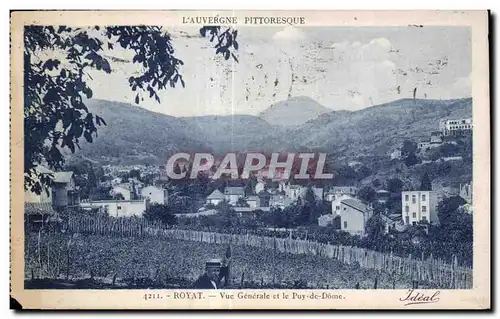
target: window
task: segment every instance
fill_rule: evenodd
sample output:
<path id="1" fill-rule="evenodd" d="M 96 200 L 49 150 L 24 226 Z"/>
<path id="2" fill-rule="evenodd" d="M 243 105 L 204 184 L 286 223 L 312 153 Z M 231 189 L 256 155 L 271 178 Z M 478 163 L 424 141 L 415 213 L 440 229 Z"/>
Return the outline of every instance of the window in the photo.
<path id="1" fill-rule="evenodd" d="M 347 228 L 347 221 L 344 221 L 344 228 Z"/>
<path id="2" fill-rule="evenodd" d="M 412 215 L 413 218 L 416 218 L 416 212 L 413 212 Z"/>
<path id="3" fill-rule="evenodd" d="M 407 204 L 405 207 L 405 212 L 408 213 L 409 211 L 409 207 Z"/>
<path id="4" fill-rule="evenodd" d="M 426 206 L 422 206 L 422 212 L 427 212 Z"/>
<path id="5" fill-rule="evenodd" d="M 344 212 L 346 209 L 346 207 L 344 207 Z"/>
<path id="6" fill-rule="evenodd" d="M 121 208 L 121 206 L 117 206 L 117 209 L 120 210 Z"/>
<path id="7" fill-rule="evenodd" d="M 409 195 L 405 195 L 405 201 L 409 201 Z"/>
<path id="8" fill-rule="evenodd" d="M 416 202 L 416 195 L 412 195 L 412 203 L 415 204 Z"/>
<path id="9" fill-rule="evenodd" d="M 424 194 L 422 194 L 422 201 L 426 201 L 426 195 Z"/>
<path id="10" fill-rule="evenodd" d="M 340 206 L 336 206 L 336 210 L 340 210 Z"/>
<path id="11" fill-rule="evenodd" d="M 422 216 L 422 221 L 427 221 L 426 216 Z"/>

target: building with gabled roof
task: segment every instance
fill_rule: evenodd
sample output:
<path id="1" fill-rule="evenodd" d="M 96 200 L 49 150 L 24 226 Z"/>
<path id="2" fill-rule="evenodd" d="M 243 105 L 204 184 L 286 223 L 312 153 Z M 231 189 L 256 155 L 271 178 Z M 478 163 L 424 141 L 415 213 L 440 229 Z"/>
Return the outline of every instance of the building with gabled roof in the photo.
<path id="1" fill-rule="evenodd" d="M 355 199 L 345 199 L 341 201 L 340 209 L 341 225 L 341 230 L 348 232 L 353 235 L 357 235 L 364 236 L 365 232 L 365 226 L 367 221 L 372 215 L 372 210 L 368 207 L 359 201 Z"/>
<path id="2" fill-rule="evenodd" d="M 211 204 L 216 205 L 225 200 L 225 195 L 217 189 L 215 189 L 206 199 L 206 204 Z"/>
<path id="3" fill-rule="evenodd" d="M 229 204 L 233 205 L 237 203 L 240 198 L 244 198 L 245 196 L 245 188 L 243 187 L 226 187 L 224 190 L 225 199 Z"/>

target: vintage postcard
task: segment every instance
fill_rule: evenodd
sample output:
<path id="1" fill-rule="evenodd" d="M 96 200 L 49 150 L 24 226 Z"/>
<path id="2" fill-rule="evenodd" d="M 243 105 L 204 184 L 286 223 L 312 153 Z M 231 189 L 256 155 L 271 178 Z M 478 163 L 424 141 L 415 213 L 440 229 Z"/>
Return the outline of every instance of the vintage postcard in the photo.
<path id="1" fill-rule="evenodd" d="M 18 308 L 31 309 L 490 309 L 490 129 L 488 11 L 29 11 L 11 13 L 11 298 Z"/>

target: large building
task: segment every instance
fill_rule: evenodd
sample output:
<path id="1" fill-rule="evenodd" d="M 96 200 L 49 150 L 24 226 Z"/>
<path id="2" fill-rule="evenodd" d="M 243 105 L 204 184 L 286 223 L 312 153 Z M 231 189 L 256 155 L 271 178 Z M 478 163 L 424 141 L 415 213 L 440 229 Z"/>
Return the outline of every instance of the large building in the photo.
<path id="1" fill-rule="evenodd" d="M 354 199 L 345 199 L 341 201 L 340 210 L 341 226 L 341 230 L 345 231 L 353 235 L 364 236 L 366 223 L 372 215 L 372 210 L 368 207 L 359 201 Z"/>
<path id="2" fill-rule="evenodd" d="M 443 136 L 456 135 L 460 135 L 468 132 L 472 132 L 473 128 L 473 123 L 472 118 L 466 118 L 464 119 L 447 119 L 439 121 L 439 128 L 443 135 Z"/>
<path id="3" fill-rule="evenodd" d="M 434 224 L 439 222 L 437 214 L 437 193 L 433 191 L 404 191 L 402 194 L 402 218 L 405 224 L 415 224 L 419 222 L 428 222 Z"/>

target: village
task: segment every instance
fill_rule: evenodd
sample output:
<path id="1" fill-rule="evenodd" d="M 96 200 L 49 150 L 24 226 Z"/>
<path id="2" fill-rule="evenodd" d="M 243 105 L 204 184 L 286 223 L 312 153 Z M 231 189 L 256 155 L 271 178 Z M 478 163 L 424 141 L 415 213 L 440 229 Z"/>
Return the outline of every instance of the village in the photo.
<path id="1" fill-rule="evenodd" d="M 363 237 L 366 233 L 367 224 L 371 217 L 377 214 L 383 222 L 386 234 L 392 230 L 404 232 L 408 225 L 425 224 L 439 225 L 437 209 L 439 203 L 443 198 L 443 194 L 429 187 L 425 189 L 390 190 L 383 188 L 389 184 L 381 184 L 377 190 L 371 190 L 371 195 L 366 195 L 366 187 L 362 188 L 358 185 L 337 185 L 324 183 L 320 186 L 301 183 L 284 178 L 280 169 L 270 178 L 267 166 L 251 175 L 252 183 L 244 181 L 241 187 L 221 184 L 208 193 L 200 193 L 199 205 L 186 212 L 172 211 L 177 218 L 189 218 L 203 216 L 217 215 L 222 204 L 227 204 L 236 215 L 251 215 L 278 210 L 282 211 L 313 196 L 315 202 L 321 202 L 326 209 L 319 212 L 315 223 L 321 227 L 333 226 L 335 229 Z M 109 165 L 102 168 L 104 175 L 98 186 L 106 191 L 99 199 L 88 195 L 82 198 L 73 171 L 53 172 L 41 166 L 37 169 L 43 174 L 53 175 L 53 184 L 51 190 L 38 196 L 27 191 L 25 201 L 25 215 L 30 223 L 40 223 L 56 219 L 60 211 L 95 211 L 111 217 L 142 217 L 151 205 L 159 205 L 168 207 L 178 191 L 177 185 L 170 180 L 165 166 L 140 165 L 122 166 L 113 166 Z M 439 131 L 433 132 L 428 141 L 419 141 L 416 154 L 424 154 L 427 150 L 442 146 L 446 137 L 461 135 L 472 132 L 472 119 L 440 120 Z M 453 190 L 453 194 L 460 196 L 465 202 L 459 209 L 472 215 L 472 186 L 470 182 L 459 185 L 458 189 Z M 403 154 L 402 147 L 388 153 L 390 160 L 402 159 Z M 461 157 L 441 157 L 435 161 L 451 161 L 462 160 Z M 177 165 L 176 170 L 183 171 L 187 167 Z M 457 143 L 448 138 L 447 144 Z M 424 163 L 433 160 L 425 158 Z M 208 171 L 208 177 L 215 172 Z"/>

